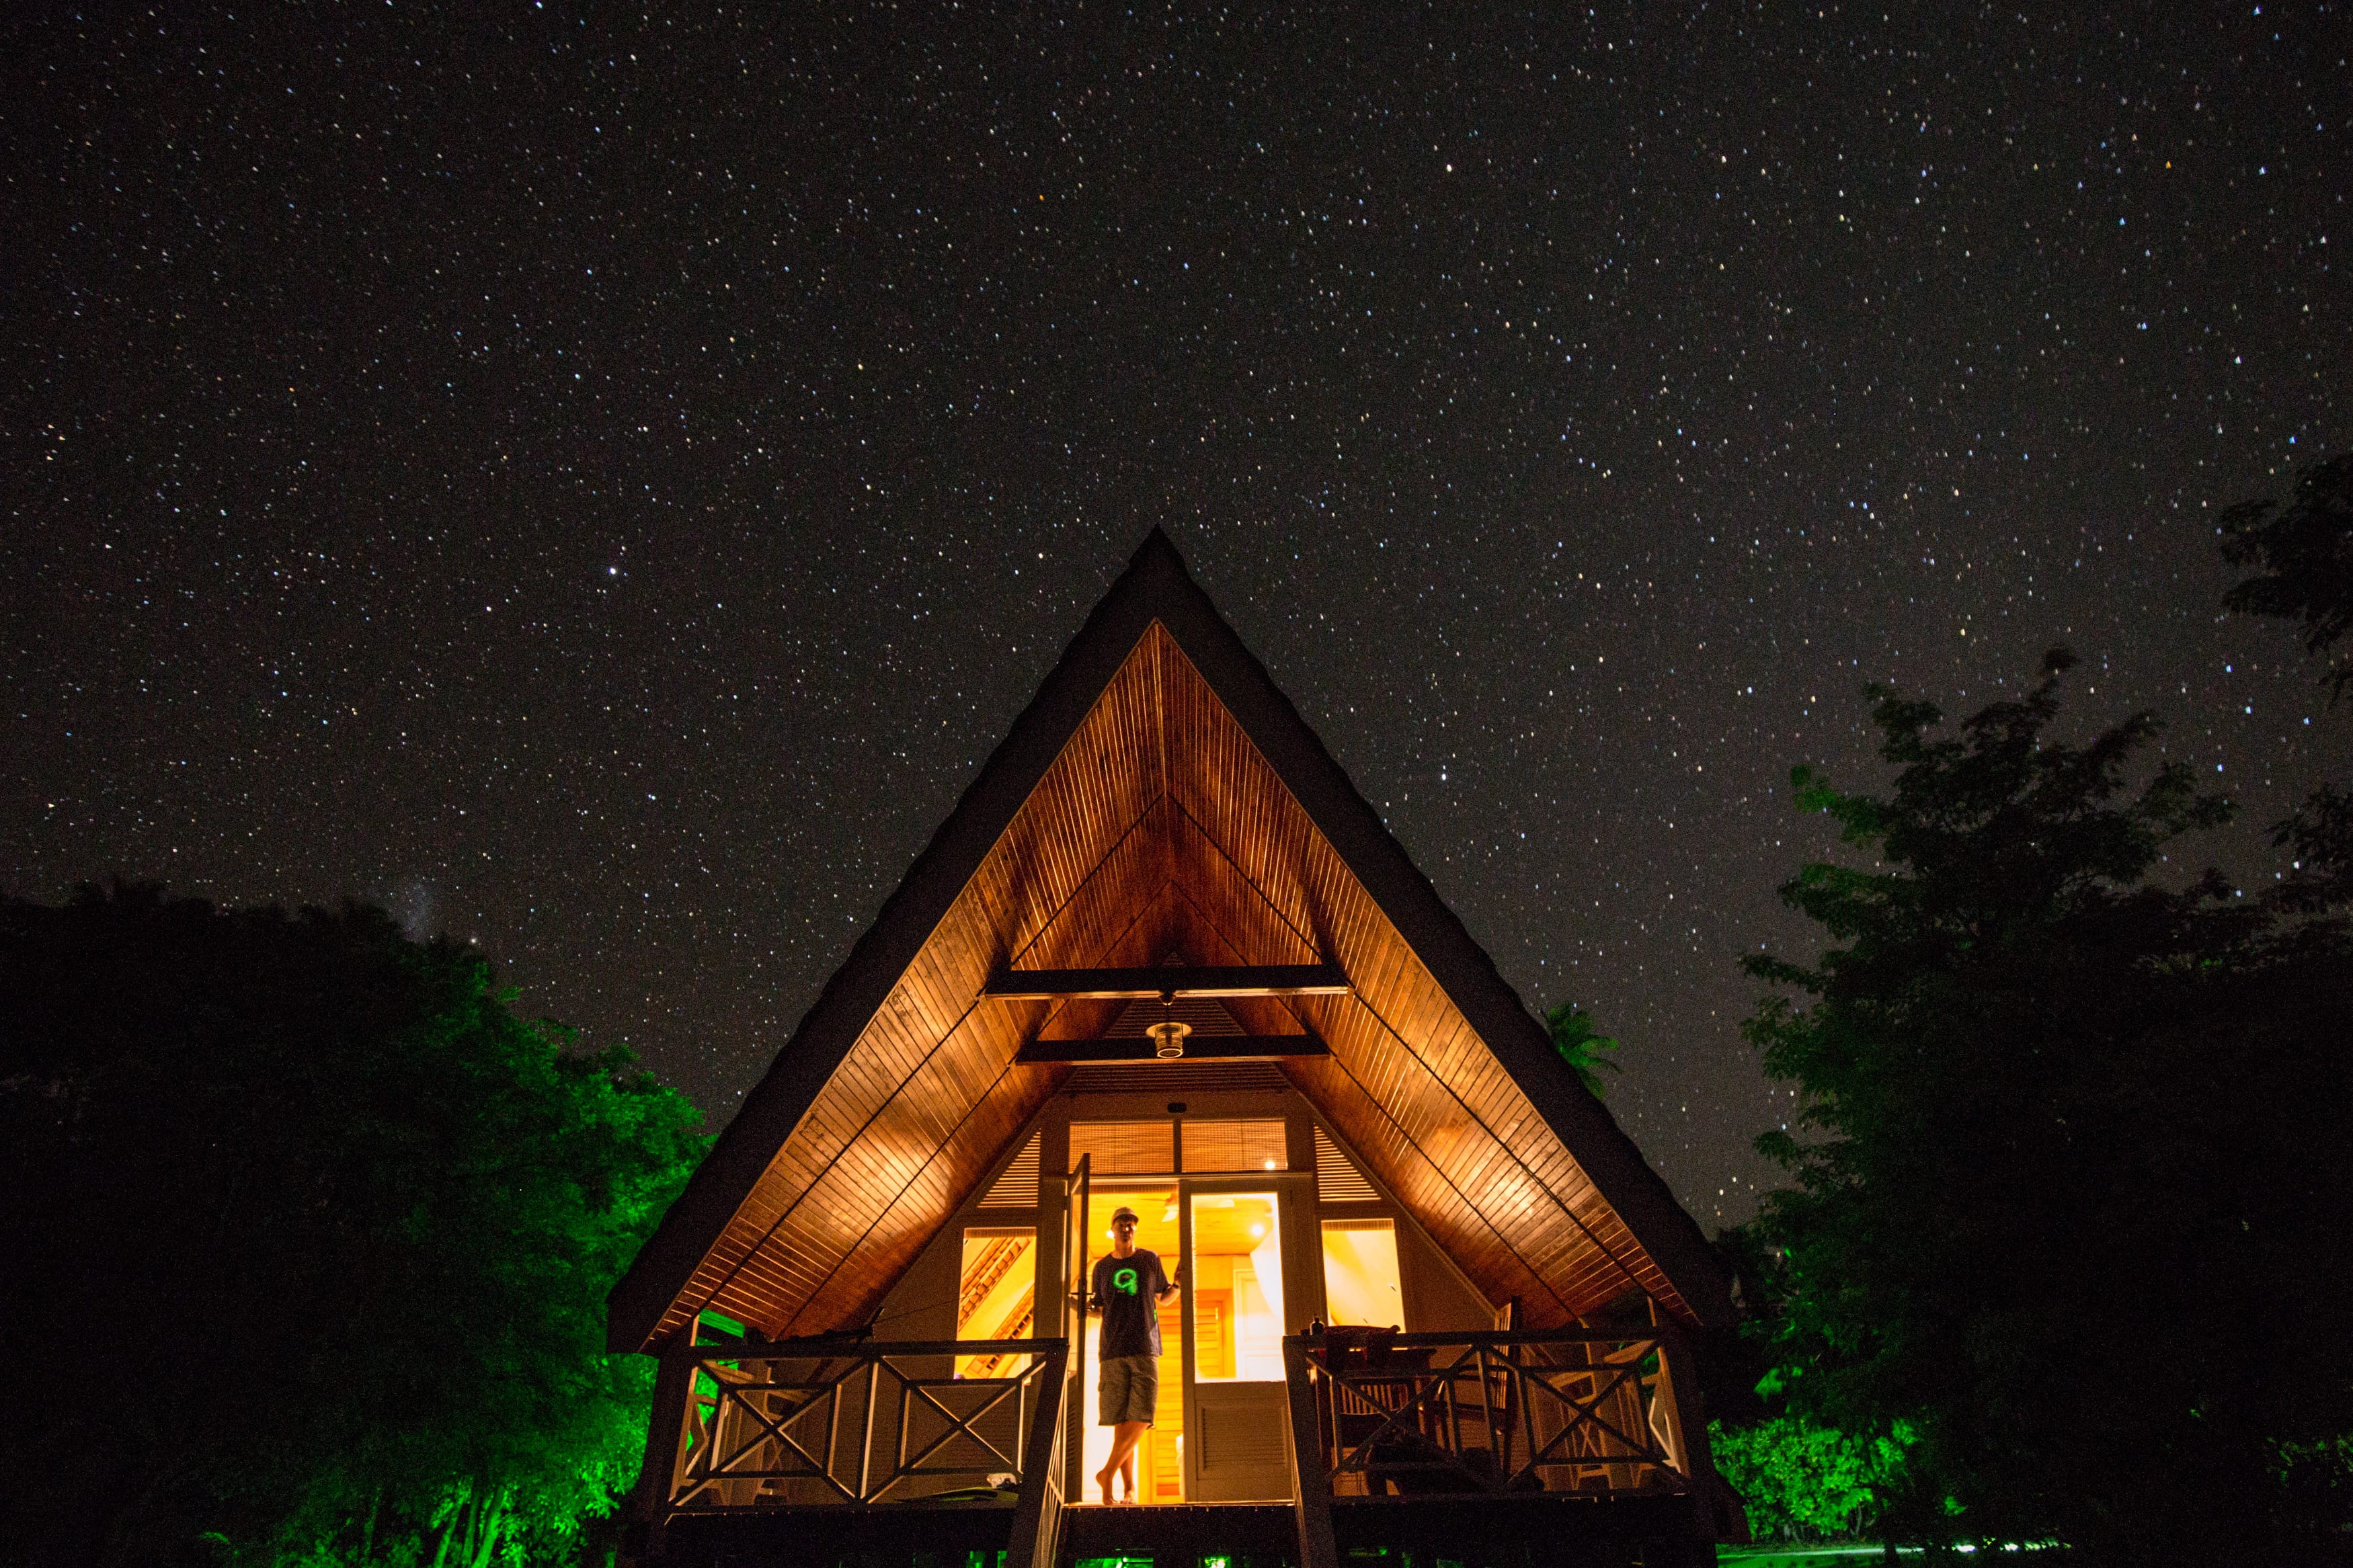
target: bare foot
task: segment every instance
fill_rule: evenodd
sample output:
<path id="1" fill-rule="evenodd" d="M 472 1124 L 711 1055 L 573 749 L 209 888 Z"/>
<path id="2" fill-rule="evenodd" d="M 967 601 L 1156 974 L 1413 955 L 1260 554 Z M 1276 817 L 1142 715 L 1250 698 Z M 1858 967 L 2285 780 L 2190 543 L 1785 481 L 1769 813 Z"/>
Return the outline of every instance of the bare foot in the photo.
<path id="1" fill-rule="evenodd" d="M 1099 1472 L 1094 1478 L 1101 1490 L 1103 1503 L 1107 1506 L 1112 1505 L 1114 1501 L 1113 1494 L 1113 1472 L 1109 1470 Z"/>

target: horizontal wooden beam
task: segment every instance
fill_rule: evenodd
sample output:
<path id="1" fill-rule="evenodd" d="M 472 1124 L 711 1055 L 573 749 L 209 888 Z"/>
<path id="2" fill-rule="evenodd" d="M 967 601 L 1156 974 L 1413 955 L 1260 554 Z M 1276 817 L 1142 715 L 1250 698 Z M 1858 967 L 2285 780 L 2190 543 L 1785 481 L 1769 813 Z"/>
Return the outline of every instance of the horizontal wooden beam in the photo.
<path id="1" fill-rule="evenodd" d="M 1186 1041 L 1183 1060 L 1223 1059 L 1329 1056 L 1329 1047 L 1314 1034 L 1273 1036 L 1191 1036 Z M 1156 1060 L 1154 1040 L 1145 1037 L 1033 1041 L 1018 1049 L 1015 1060 L 1023 1064 L 1060 1063 L 1144 1063 Z"/>
<path id="2" fill-rule="evenodd" d="M 778 1341 L 699 1344 L 683 1352 L 696 1362 L 724 1360 L 810 1360 L 849 1357 L 862 1359 L 911 1356 L 1065 1353 L 1071 1342 L 1066 1338 L 980 1341 L 876 1341 L 860 1332 L 850 1331 Z"/>
<path id="3" fill-rule="evenodd" d="M 1158 997 L 1168 994 L 1180 997 L 1235 997 L 1346 994 L 1350 989 L 1345 974 L 1337 964 L 1073 969 L 1059 970 L 998 970 L 985 983 L 983 997 L 1010 1000 L 1119 999 Z"/>
<path id="4" fill-rule="evenodd" d="M 1499 1331 L 1427 1331 L 1382 1334 L 1382 1342 L 1394 1349 L 1441 1348 L 1455 1345 L 1499 1347 L 1563 1343 L 1616 1343 L 1652 1347 L 1672 1331 L 1657 1326 L 1637 1325 L 1622 1329 L 1579 1328 Z M 1322 1350 L 1328 1342 L 1322 1335 L 1303 1334 L 1285 1336 L 1285 1343 L 1295 1342 L 1307 1351 Z M 1624 1363 L 1611 1363 L 1601 1368 L 1558 1369 L 1580 1372 L 1612 1370 Z"/>

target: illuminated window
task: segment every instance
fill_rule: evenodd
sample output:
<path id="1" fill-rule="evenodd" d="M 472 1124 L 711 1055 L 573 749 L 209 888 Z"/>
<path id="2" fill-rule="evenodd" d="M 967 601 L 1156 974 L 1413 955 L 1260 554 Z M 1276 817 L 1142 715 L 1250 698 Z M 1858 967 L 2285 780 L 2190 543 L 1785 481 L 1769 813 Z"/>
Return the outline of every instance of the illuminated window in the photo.
<path id="1" fill-rule="evenodd" d="M 1197 1378 L 1201 1381 L 1282 1381 L 1284 1377 L 1282 1352 L 1284 1319 L 1280 1229 L 1274 1194 L 1198 1194 L 1192 1198 L 1193 1251 L 1187 1284 L 1195 1319 Z"/>
<path id="2" fill-rule="evenodd" d="M 1033 1337 L 1037 1236 L 1034 1228 L 975 1226 L 964 1231 L 955 1339 L 962 1341 L 1025 1339 Z M 957 1377 L 1014 1376 L 1026 1363 L 1026 1355 L 1004 1353 L 956 1357 Z"/>
<path id="3" fill-rule="evenodd" d="M 1167 1119 L 1135 1121 L 1072 1121 L 1070 1130 L 1070 1162 L 1074 1170 L 1082 1155 L 1092 1157 L 1091 1171 L 1093 1177 L 1126 1173 L 1170 1173 L 1176 1170 L 1175 1123 Z"/>
<path id="4" fill-rule="evenodd" d="M 1322 1229 L 1327 1321 L 1335 1325 L 1403 1327 L 1399 1264 L 1394 1221 L 1388 1218 L 1324 1220 Z"/>
<path id="5" fill-rule="evenodd" d="M 1282 1120 L 1188 1121 L 1183 1124 L 1183 1169 L 1189 1173 L 1280 1171 L 1288 1167 L 1285 1125 Z"/>

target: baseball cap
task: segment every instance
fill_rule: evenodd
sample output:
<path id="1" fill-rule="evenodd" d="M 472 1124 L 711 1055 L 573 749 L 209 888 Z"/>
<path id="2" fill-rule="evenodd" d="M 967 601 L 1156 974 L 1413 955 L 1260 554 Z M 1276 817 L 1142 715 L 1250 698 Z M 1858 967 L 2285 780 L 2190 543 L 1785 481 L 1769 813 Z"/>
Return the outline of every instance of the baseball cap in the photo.
<path id="1" fill-rule="evenodd" d="M 1115 1224 L 1123 1218 L 1137 1221 L 1140 1225 L 1140 1217 L 1134 1209 L 1123 1205 L 1115 1209 L 1110 1217 L 1110 1223 Z"/>

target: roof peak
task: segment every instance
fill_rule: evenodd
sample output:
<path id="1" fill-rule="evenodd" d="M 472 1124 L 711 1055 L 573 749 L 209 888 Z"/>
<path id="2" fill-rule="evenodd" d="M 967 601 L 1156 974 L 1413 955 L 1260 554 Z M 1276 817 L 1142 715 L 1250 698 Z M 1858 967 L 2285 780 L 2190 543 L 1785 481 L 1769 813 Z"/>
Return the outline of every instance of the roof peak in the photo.
<path id="1" fill-rule="evenodd" d="M 1018 960 L 1033 968 L 1145 963 L 1176 938 L 1197 963 L 1340 963 L 1358 988 L 1354 1000 L 1308 999 L 1295 1019 L 1334 1045 L 1333 1059 L 1283 1069 L 1334 1125 L 1368 1147 L 1394 1189 L 1434 1208 L 1425 1219 L 1498 1300 L 1527 1289 L 1570 1315 L 1633 1282 L 1703 1321 L 1721 1315 L 1723 1286 L 1703 1237 L 1615 1123 L 1552 1053 L 1544 1031 L 1195 579 L 1165 528 L 1154 526 L 804 1019 L 613 1295 L 614 1347 L 641 1349 L 713 1300 L 731 1314 L 772 1308 L 765 1331 L 789 1332 L 864 1310 L 1060 1079 L 1016 1058 L 1049 1021 L 1042 1003 L 984 1000 L 989 973 Z M 1431 1150 L 1377 1130 L 1408 1124 L 1448 1129 Z M 1514 1233 L 1541 1210 L 1535 1246 Z"/>

